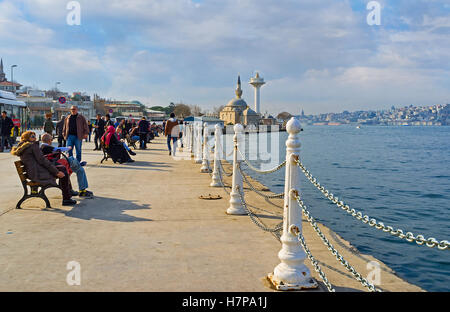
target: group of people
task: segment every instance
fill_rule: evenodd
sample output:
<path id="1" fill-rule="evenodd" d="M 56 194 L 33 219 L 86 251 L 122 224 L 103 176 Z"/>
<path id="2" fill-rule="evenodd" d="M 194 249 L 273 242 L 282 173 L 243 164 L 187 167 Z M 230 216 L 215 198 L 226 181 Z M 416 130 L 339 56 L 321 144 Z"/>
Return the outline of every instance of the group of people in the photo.
<path id="1" fill-rule="evenodd" d="M 36 133 L 32 131 L 27 131 L 22 134 L 19 144 L 11 149 L 11 154 L 18 156 L 24 164 L 28 177 L 31 181 L 46 185 L 58 186 L 55 179 L 59 179 L 59 184 L 63 197 L 63 205 L 73 205 L 78 203 L 71 197 L 75 196 L 93 198 L 93 193 L 87 189 L 88 185 L 87 177 L 84 168 L 86 161 L 82 161 L 82 142 L 89 137 L 90 131 L 88 122 L 84 116 L 78 113 L 78 106 L 71 106 L 69 116 L 63 116 L 54 128 L 51 116 L 47 116 L 43 129 L 45 133 L 41 137 L 42 144 L 40 146 L 36 138 Z M 137 122 L 125 120 L 115 124 L 107 113 L 103 118 L 99 113 L 96 120 L 92 125 L 94 132 L 95 150 L 101 150 L 102 145 L 113 160 L 121 163 L 134 161 L 129 155 L 136 155 L 128 146 L 124 139 L 128 139 L 140 142 L 140 149 L 146 149 L 149 141 L 163 132 L 167 139 L 169 154 L 175 156 L 178 139 L 182 137 L 182 122 L 178 121 L 172 112 L 169 120 L 163 122 L 162 126 L 149 123 L 144 116 Z M 8 129 L 10 131 L 11 124 L 8 120 L 5 112 L 3 112 L 1 122 L 1 147 Z M 77 175 L 79 191 L 73 190 L 70 180 L 70 176 L 73 172 Z M 53 138 L 52 134 L 55 129 L 58 139 L 58 148 L 52 145 Z M 63 156 L 65 152 L 69 153 L 67 157 Z M 76 158 L 73 154 L 75 149 Z"/>

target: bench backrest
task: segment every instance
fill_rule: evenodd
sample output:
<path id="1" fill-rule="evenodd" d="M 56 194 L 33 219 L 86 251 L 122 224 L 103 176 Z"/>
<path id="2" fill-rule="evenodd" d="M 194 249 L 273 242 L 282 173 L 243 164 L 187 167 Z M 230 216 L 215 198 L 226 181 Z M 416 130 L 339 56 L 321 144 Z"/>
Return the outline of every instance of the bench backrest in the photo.
<path id="1" fill-rule="evenodd" d="M 21 181 L 24 182 L 26 182 L 27 181 L 26 170 L 24 165 L 22 161 L 19 160 L 14 162 L 17 171 Z"/>

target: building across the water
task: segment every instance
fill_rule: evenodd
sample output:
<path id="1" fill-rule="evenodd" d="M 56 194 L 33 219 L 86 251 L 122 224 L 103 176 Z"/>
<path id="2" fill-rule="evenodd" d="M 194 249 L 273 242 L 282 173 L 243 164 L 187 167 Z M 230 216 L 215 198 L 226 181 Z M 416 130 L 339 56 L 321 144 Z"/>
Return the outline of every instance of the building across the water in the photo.
<path id="1" fill-rule="evenodd" d="M 233 125 L 239 123 L 245 126 L 252 125 L 258 126 L 262 117 L 253 110 L 247 105 L 246 101 L 241 98 L 242 94 L 241 83 L 240 76 L 238 76 L 238 81 L 236 91 L 236 98 L 232 99 L 224 108 L 220 113 L 220 119 L 223 120 L 225 125 Z"/>
<path id="2" fill-rule="evenodd" d="M 4 72 L 3 64 L 3 60 L 1 58 L 0 60 L 0 90 L 4 91 L 13 92 L 14 92 L 15 95 L 22 85 L 18 83 L 9 81 L 7 80 L 6 75 Z"/>

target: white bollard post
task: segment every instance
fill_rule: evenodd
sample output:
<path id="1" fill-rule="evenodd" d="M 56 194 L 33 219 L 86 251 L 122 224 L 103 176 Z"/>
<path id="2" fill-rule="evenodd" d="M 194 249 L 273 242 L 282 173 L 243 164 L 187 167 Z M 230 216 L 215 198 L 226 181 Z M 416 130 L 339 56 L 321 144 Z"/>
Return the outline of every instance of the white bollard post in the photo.
<path id="1" fill-rule="evenodd" d="M 190 153 L 192 159 L 194 156 L 194 131 L 193 124 L 190 124 L 189 127 L 189 139 Z"/>
<path id="2" fill-rule="evenodd" d="M 184 132 L 183 134 L 184 138 L 184 142 L 183 140 L 185 151 L 189 151 L 190 150 L 189 137 L 189 126 L 190 125 L 186 124 L 184 126 Z"/>
<path id="3" fill-rule="evenodd" d="M 180 123 L 182 124 L 179 124 L 180 129 L 180 133 L 182 133 L 182 137 L 177 140 L 177 148 L 179 153 L 183 152 L 184 148 L 185 148 L 186 140 L 185 134 L 186 136 L 185 129 L 186 125 L 184 123 Z"/>
<path id="4" fill-rule="evenodd" d="M 203 125 L 203 140 L 202 159 L 202 166 L 200 170 L 203 173 L 207 173 L 211 172 L 211 170 L 208 165 L 209 154 L 207 140 L 208 142 L 208 126 L 206 122 Z"/>
<path id="5" fill-rule="evenodd" d="M 192 152 L 192 143 L 191 145 L 192 139 L 192 125 L 190 124 L 188 124 L 187 132 L 188 134 L 188 141 L 187 146 L 189 151 Z"/>
<path id="6" fill-rule="evenodd" d="M 214 159 L 214 168 L 212 177 L 212 181 L 210 185 L 212 187 L 221 187 L 222 185 L 220 177 L 220 171 L 219 173 L 220 167 L 219 163 L 221 160 L 221 152 L 219 147 L 221 143 L 221 135 L 222 129 L 220 125 L 221 124 L 216 124 L 215 127 L 215 138 Z"/>
<path id="7" fill-rule="evenodd" d="M 244 207 L 240 197 L 239 190 L 243 193 L 243 180 L 239 170 L 237 166 L 240 164 L 241 160 L 238 160 L 238 146 L 240 145 L 241 141 L 242 134 L 244 130 L 242 124 L 236 124 L 234 127 L 234 142 L 233 165 L 232 188 L 230 195 L 230 206 L 227 210 L 227 214 L 236 215 L 248 215 Z"/>
<path id="8" fill-rule="evenodd" d="M 296 290 L 317 288 L 318 284 L 311 276 L 309 270 L 304 263 L 306 255 L 300 243 L 296 234 L 291 231 L 302 232 L 302 212 L 294 195 L 300 188 L 300 168 L 293 162 L 299 157 L 301 144 L 299 138 L 299 134 L 301 130 L 301 125 L 297 118 L 292 117 L 286 125 L 286 129 L 289 134 L 286 144 L 286 159 L 285 184 L 284 204 L 283 231 L 281 238 L 282 247 L 278 254 L 281 263 L 275 267 L 274 272 L 269 274 L 268 277 L 277 290 Z"/>
<path id="9" fill-rule="evenodd" d="M 202 128 L 201 124 L 197 123 L 196 125 L 195 136 L 196 136 L 195 143 L 195 153 L 194 157 L 195 163 L 201 163 L 202 161 Z"/>

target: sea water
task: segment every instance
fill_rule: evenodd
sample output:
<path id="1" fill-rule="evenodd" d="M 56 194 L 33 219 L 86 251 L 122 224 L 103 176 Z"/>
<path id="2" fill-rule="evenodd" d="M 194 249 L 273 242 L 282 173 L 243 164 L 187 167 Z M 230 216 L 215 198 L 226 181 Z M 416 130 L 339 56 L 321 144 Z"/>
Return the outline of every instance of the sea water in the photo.
<path id="1" fill-rule="evenodd" d="M 366 126 L 358 129 L 354 126 L 305 126 L 300 135 L 301 141 L 301 159 L 304 165 L 317 180 L 332 193 L 349 206 L 388 226 L 412 232 L 415 236 L 422 234 L 425 238 L 434 237 L 439 241 L 450 240 L 450 127 L 398 127 Z M 369 254 L 382 261 L 395 271 L 401 278 L 428 291 L 450 291 L 450 250 L 443 251 L 407 242 L 359 221 L 324 197 L 302 174 L 301 183 L 301 193 L 304 201 L 314 218 L 337 233 L 364 254 Z M 269 175 L 260 175 L 250 171 L 246 171 L 277 193 L 284 191 L 284 169 Z M 279 164 L 285 159 L 285 144 L 288 134 L 284 132 L 269 134 L 279 138 Z M 255 150 L 247 143 L 256 141 L 261 134 L 246 135 L 247 149 L 246 154 L 255 160 Z M 231 142 L 232 135 L 227 135 L 226 141 Z M 262 162 L 252 160 L 254 166 Z M 383 280 L 381 272 L 381 289 Z M 364 277 L 368 274 L 361 273 Z"/>

